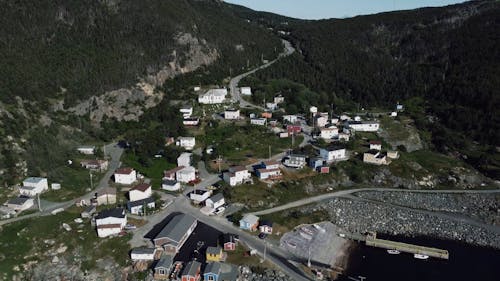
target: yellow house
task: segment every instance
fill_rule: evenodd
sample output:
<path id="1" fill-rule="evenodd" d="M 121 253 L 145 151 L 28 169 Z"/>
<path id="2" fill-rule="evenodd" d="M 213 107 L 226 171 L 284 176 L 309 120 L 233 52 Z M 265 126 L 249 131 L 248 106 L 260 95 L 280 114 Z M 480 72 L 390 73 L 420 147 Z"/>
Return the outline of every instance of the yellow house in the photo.
<path id="1" fill-rule="evenodd" d="M 206 258 L 207 262 L 217 262 L 224 261 L 226 257 L 226 256 L 221 247 L 208 247 L 206 253 Z"/>

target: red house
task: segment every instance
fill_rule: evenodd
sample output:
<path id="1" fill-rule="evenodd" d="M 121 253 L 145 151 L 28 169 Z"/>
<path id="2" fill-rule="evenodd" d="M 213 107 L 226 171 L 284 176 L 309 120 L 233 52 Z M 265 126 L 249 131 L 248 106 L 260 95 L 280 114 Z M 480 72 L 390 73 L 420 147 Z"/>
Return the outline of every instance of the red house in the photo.
<path id="1" fill-rule="evenodd" d="M 328 166 L 320 166 L 322 167 L 318 167 L 318 172 L 320 172 L 322 174 L 328 174 L 330 170 L 330 167 Z"/>
<path id="2" fill-rule="evenodd" d="M 200 263 L 196 261 L 189 261 L 183 271 L 181 280 L 184 281 L 199 281 L 201 278 L 200 271 L 201 273 L 201 263 Z"/>
<path id="3" fill-rule="evenodd" d="M 236 248 L 238 241 L 238 236 L 233 234 L 227 233 L 225 234 L 223 234 L 221 238 L 222 238 L 221 244 L 223 245 L 224 249 L 224 251 L 234 251 Z"/>
<path id="4" fill-rule="evenodd" d="M 298 134 L 302 132 L 302 127 L 299 125 L 287 125 L 287 132 L 290 134 Z"/>

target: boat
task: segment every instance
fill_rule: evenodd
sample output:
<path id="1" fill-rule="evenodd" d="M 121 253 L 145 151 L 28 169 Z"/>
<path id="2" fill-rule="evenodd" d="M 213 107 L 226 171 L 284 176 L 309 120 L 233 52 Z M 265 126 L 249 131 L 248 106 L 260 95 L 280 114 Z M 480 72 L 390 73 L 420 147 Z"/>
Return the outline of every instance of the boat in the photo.
<path id="1" fill-rule="evenodd" d="M 400 254 L 400 251 L 394 249 L 390 249 L 386 251 L 390 254 Z"/>
<path id="2" fill-rule="evenodd" d="M 419 259 L 425 260 L 429 258 L 429 257 L 428 255 L 420 254 L 414 254 L 414 258 Z"/>

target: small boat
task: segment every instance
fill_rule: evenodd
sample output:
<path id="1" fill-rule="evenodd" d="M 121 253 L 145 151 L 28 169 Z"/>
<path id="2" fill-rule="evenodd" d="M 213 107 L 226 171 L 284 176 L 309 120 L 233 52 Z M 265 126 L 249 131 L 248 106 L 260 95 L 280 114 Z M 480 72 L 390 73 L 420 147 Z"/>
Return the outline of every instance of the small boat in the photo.
<path id="1" fill-rule="evenodd" d="M 400 251 L 394 249 L 390 249 L 386 251 L 390 254 L 396 255 L 394 254 L 400 254 Z"/>
<path id="2" fill-rule="evenodd" d="M 428 255 L 420 254 L 414 254 L 414 258 L 419 259 L 425 260 L 429 258 L 429 257 Z"/>

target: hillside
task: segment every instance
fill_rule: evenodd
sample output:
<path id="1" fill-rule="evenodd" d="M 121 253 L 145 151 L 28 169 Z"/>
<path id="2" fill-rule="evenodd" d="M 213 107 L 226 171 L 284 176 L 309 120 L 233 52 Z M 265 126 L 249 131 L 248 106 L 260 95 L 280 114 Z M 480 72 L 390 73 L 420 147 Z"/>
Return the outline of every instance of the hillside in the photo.
<path id="1" fill-rule="evenodd" d="M 457 150 L 464 154 L 468 161 L 493 176 L 498 177 L 499 158 L 495 148 L 500 138 L 500 115 L 497 109 L 500 105 L 500 51 L 500 3 L 496 1 L 475 1 L 453 6 L 402 11 L 350 18 L 313 21 L 299 21 L 268 14 L 254 14 L 242 8 L 240 14 L 280 31 L 290 32 L 288 37 L 299 51 L 296 55 L 280 62 L 272 67 L 256 74 L 257 80 L 286 79 L 301 83 L 317 93 L 314 98 L 326 111 L 332 104 L 337 111 L 376 107 L 392 109 L 397 102 L 404 103 L 421 131 L 428 135 L 432 146 L 439 151 L 448 153 Z M 301 98 L 298 106 L 305 104 Z"/>

